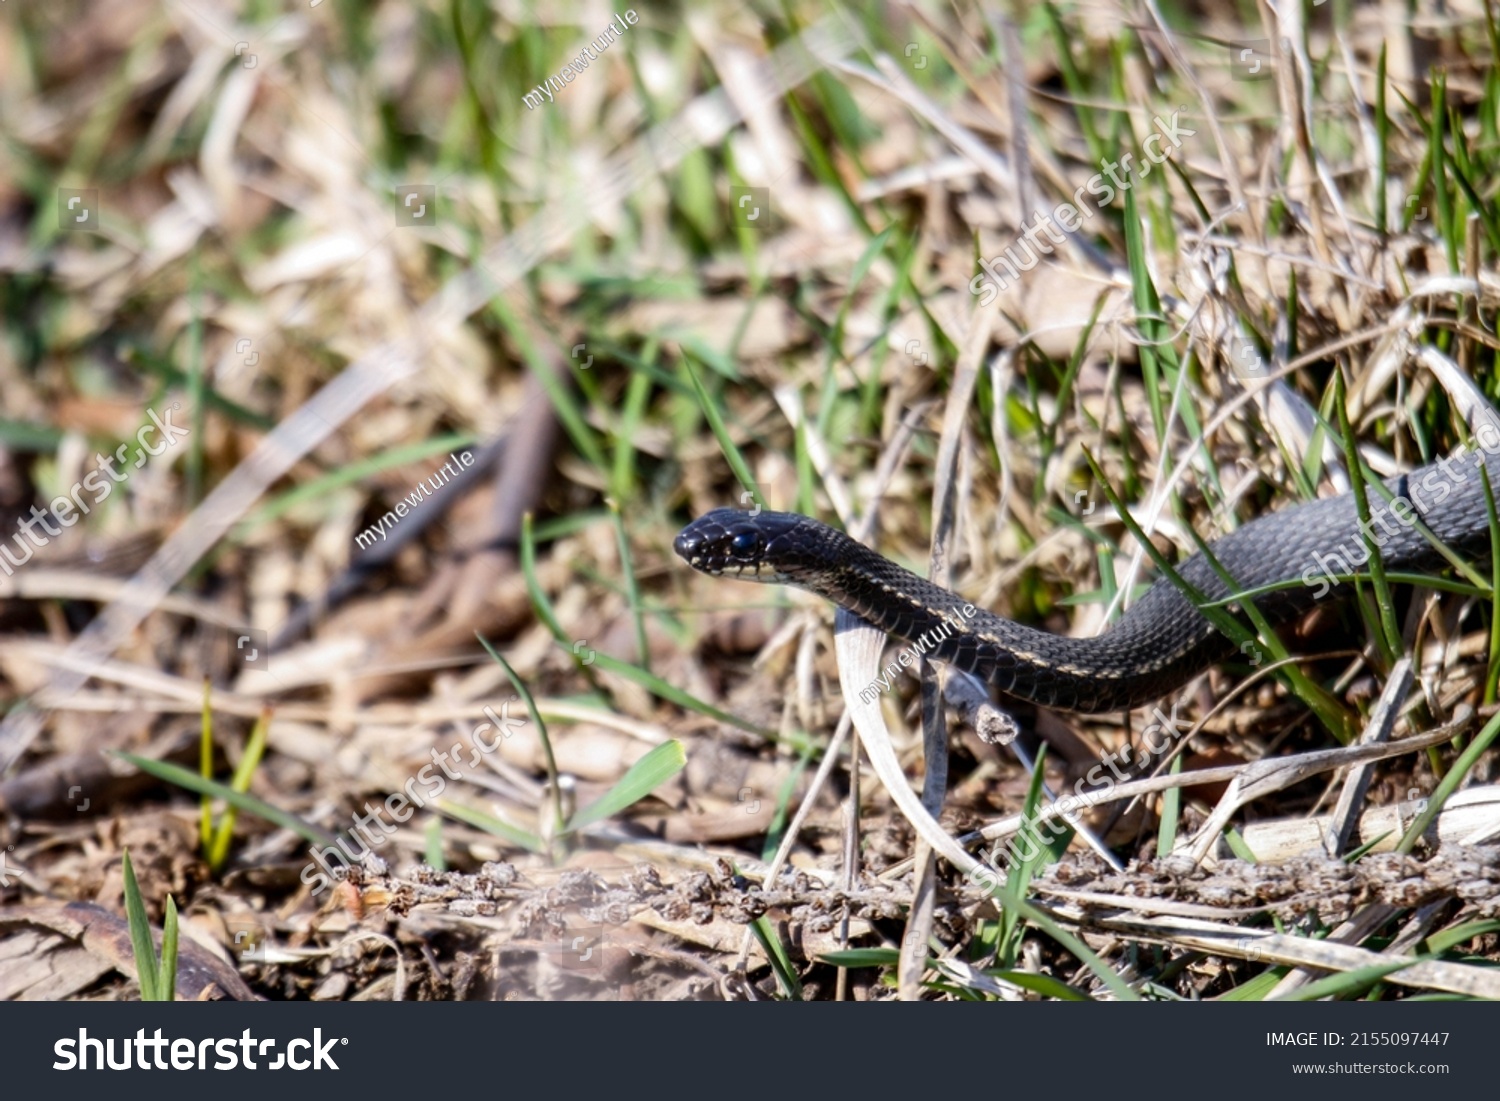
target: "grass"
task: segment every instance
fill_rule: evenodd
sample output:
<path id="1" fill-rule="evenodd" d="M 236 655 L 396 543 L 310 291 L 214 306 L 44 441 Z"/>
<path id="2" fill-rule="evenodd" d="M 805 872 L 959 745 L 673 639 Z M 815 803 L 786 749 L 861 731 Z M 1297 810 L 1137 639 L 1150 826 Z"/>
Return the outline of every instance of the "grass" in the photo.
<path id="1" fill-rule="evenodd" d="M 178 918 L 175 903 L 171 895 L 166 898 L 161 952 L 157 953 L 153 940 L 152 930 L 127 849 L 122 854 L 122 868 L 124 887 L 124 899 L 142 1002 L 174 1001 L 177 964 Z"/>
<path id="2" fill-rule="evenodd" d="M 161 782 L 98 806 L 204 869 L 192 905 L 273 912 L 289 938 L 331 946 L 295 871 L 367 800 L 385 800 L 501 693 L 525 699 L 527 731 L 386 840 L 399 882 L 423 862 L 454 891 L 486 864 L 514 862 L 527 891 L 494 903 L 547 923 L 630 887 L 636 911 L 662 905 L 627 869 L 649 862 L 670 896 L 722 862 L 741 877 L 682 904 L 723 937 L 670 944 L 727 974 L 757 937 L 767 962 L 746 979 L 771 998 L 826 997 L 834 967 L 878 997 L 895 967 L 888 924 L 807 957 L 785 923 L 828 902 L 823 875 L 844 875 L 840 778 L 819 793 L 796 846 L 797 885 L 757 882 L 842 714 L 825 608 L 792 593 L 692 576 L 669 550 L 680 524 L 714 506 L 794 509 L 842 524 L 879 507 L 873 545 L 924 570 L 940 473 L 959 485 L 954 582 L 973 602 L 1065 634 L 1099 631 L 1143 585 L 1228 529 L 1332 491 L 1340 467 L 1355 488 L 1446 454 L 1465 437 L 1461 404 L 1403 345 L 1439 350 L 1495 399 L 1498 130 L 1494 21 L 1455 16 L 1439 30 L 1388 27 L 1341 4 L 1318 9 L 1302 31 L 1311 72 L 1245 80 L 1227 44 L 1269 36 L 1216 10 L 1120 9 L 1113 21 L 1058 2 L 1017 11 L 1020 59 L 967 8 L 908 24 L 875 5 L 718 5 L 691 35 L 673 14 L 647 14 L 548 103 L 522 100 L 598 33 L 581 7 L 512 21 L 481 0 L 413 4 L 323 5 L 294 22 L 263 6 L 240 13 L 256 69 L 229 59 L 212 80 L 190 81 L 181 29 L 148 6 L 128 35 L 85 6 L 37 9 L 7 26 L 27 63 L 0 95 L 11 128 L 6 220 L 34 250 L 0 289 L 0 439 L 14 459 L 3 498 L 47 503 L 148 422 L 143 410 L 182 401 L 190 444 L 148 463 L 14 577 L 30 586 L 4 630 L 29 663 L 4 669 L 7 705 L 23 701 L 112 594 L 79 596 L 82 585 L 130 577 L 153 550 L 213 518 L 193 510 L 249 463 L 257 445 L 383 346 L 418 339 L 421 368 L 363 401 L 313 410 L 326 435 L 229 517 L 231 535 L 198 561 L 167 560 L 181 608 L 153 611 L 72 703 L 53 698 L 46 736 L 23 747 L 22 772 L 76 751 L 114 752 Z M 1244 654 L 1176 699 L 1204 727 L 1173 772 L 1352 742 L 1391 662 L 1440 636 L 1456 657 L 1432 665 L 1397 733 L 1430 728 L 1497 694 L 1500 574 L 1478 563 L 1423 586 L 1375 562 L 1351 611 L 1320 618 L 1313 636 L 1237 624 L 1225 602 L 1204 605 Z M 1266 997 L 1292 968 L 1259 962 L 1208 969 L 1198 950 L 1119 937 L 1093 952 L 1077 918 L 1039 892 L 1062 847 L 1013 867 L 997 897 L 930 934 L 929 998 Z M 428 474 L 434 457 L 504 435 L 515 476 L 496 491 L 424 506 L 423 530 L 261 675 L 233 653 L 246 625 L 269 629 L 340 578 L 361 532 Z M 1196 134 L 1093 211 L 990 308 L 970 285 L 1017 236 L 1024 195 L 1048 212 L 1130 153 L 1175 110 Z M 1029 808 L 1081 763 L 1054 751 L 1035 772 L 962 736 L 954 741 L 949 811 L 979 822 Z M 1470 739 L 1379 764 L 1370 804 L 1415 788 L 1433 792 L 1398 844 L 1409 853 L 1449 796 L 1491 774 L 1493 719 Z M 1199 788 L 1180 787 L 1109 837 L 1120 857 L 1164 857 L 1212 809 Z M 908 837 L 885 792 L 864 789 L 854 893 L 877 892 Z M 1456 901 L 1425 932 L 1423 957 L 1494 964 L 1496 933 Z M 764 60 L 817 25 L 834 36 L 804 80 L 732 73 L 729 57 Z M 116 854 L 59 842 L 27 863 L 58 894 L 100 879 L 87 864 Z M 1252 819 L 1304 820 L 1337 799 L 1311 780 L 1255 802 Z M 1407 996 L 1367 966 L 1299 987 L 1300 997 Z M 97 188 L 103 233 L 72 232 L 59 223 L 57 187 Z M 1094 759 L 1136 735 L 1115 719 L 1062 718 Z M 960 359 L 978 325 L 991 326 L 969 407 L 949 407 Z M 433 185 L 436 225 L 396 225 L 396 187 Z M 652 957 L 661 997 L 707 997 L 714 985 Z M 313 972 L 285 963 L 252 976 L 278 997 L 309 995 Z M 432 310 L 469 272 L 485 285 L 474 309 Z M 195 854 L 153 815 L 186 813 L 194 793 Z M 885 708 L 899 741 L 912 732 L 910 683 Z M 431 996 L 459 996 L 415 949 L 408 960 Z M 768 188 L 767 221 L 747 221 L 736 188 Z M 1408 73 L 1396 36 L 1416 36 L 1435 68 Z M 555 421 L 557 445 L 526 456 L 526 429 Z M 1213 706 L 1267 661 L 1284 665 L 1218 711 Z M 768 916 L 727 901 L 757 889 L 780 900 Z M 1365 943 L 1388 943 L 1415 919 L 1404 907 Z M 961 434 L 955 470 L 938 470 L 948 430 Z M 987 966 L 973 986 L 948 959 Z M 755 102 L 751 125 L 715 122 Z M 1309 917 L 1285 929 L 1312 938 L 1325 929 Z M 1249 852 L 1240 817 L 1228 842 Z M 769 813 L 745 813 L 746 787 Z"/>

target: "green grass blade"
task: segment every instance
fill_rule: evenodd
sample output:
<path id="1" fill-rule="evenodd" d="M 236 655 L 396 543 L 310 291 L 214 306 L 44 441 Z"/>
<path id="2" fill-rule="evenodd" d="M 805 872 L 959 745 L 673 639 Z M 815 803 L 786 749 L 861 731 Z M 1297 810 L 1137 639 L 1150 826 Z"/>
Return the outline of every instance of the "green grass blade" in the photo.
<path id="1" fill-rule="evenodd" d="M 608 503 L 615 527 L 623 582 L 637 641 L 640 668 L 650 673 L 650 655 L 640 593 L 630 547 L 629 535 L 626 529 L 621 512 L 619 502 L 612 500 Z"/>
<path id="2" fill-rule="evenodd" d="M 438 817 L 432 817 L 429 821 L 424 831 L 424 862 L 430 867 L 438 871 L 446 870 L 447 866 L 444 855 L 442 825 L 442 820 Z"/>
<path id="3" fill-rule="evenodd" d="M 238 540 L 257 528 L 272 523 L 300 505 L 309 502 L 326 500 L 330 494 L 346 486 L 360 483 L 378 473 L 465 448 L 475 443 L 476 437 L 471 433 L 448 435 L 383 451 L 371 457 L 350 463 L 268 499 L 265 504 L 248 514 L 235 528 L 231 538 Z"/>
<path id="4" fill-rule="evenodd" d="M 1377 158 L 1375 168 L 1375 220 L 1376 230 L 1382 237 L 1386 235 L 1388 224 L 1387 187 L 1390 121 L 1387 109 L 1387 42 L 1382 38 L 1377 64 L 1375 110 L 1377 139 L 1376 148 Z"/>
<path id="5" fill-rule="evenodd" d="M 1225 828 L 1223 835 L 1226 843 L 1237 858 L 1250 864 L 1258 863 L 1256 856 L 1239 831 L 1230 825 Z"/>
<path id="6" fill-rule="evenodd" d="M 1344 862 L 1351 865 L 1372 851 L 1394 831 L 1385 831 L 1347 853 L 1343 858 Z"/>
<path id="7" fill-rule="evenodd" d="M 247 792 L 255 771 L 263 756 L 267 740 L 271 709 L 267 705 L 262 710 L 252 730 L 244 752 L 230 782 L 231 790 L 242 794 Z M 216 829 L 209 857 L 210 869 L 216 871 L 222 867 L 228 855 L 238 808 L 229 803 Z"/>
<path id="8" fill-rule="evenodd" d="M 1452 768 L 1447 771 L 1428 800 L 1427 805 L 1406 832 L 1396 850 L 1400 854 L 1408 854 L 1423 835 L 1440 811 L 1443 805 L 1458 787 L 1500 733 L 1500 714 L 1496 714 L 1485 725 L 1478 736 L 1462 752 Z"/>
<path id="9" fill-rule="evenodd" d="M 888 948 L 864 948 L 860 949 L 846 949 L 821 954 L 816 957 L 818 961 L 832 966 L 850 969 L 878 967 L 893 967 L 899 964 L 899 950 Z"/>
<path id="10" fill-rule="evenodd" d="M 251 814 L 280 827 L 290 830 L 310 843 L 327 847 L 335 843 L 332 836 L 295 815 L 269 804 L 246 792 L 237 792 L 227 786 L 212 780 L 207 780 L 180 766 L 122 751 L 110 751 L 113 755 L 132 764 L 152 776 L 190 791 L 220 799 L 246 813 Z"/>
<path id="11" fill-rule="evenodd" d="M 684 355 L 683 368 L 689 376 L 700 407 L 733 473 L 758 506 L 766 507 L 752 476 L 749 465 L 731 437 L 718 405 L 712 401 L 702 384 L 698 372 L 694 370 L 691 359 Z"/>
<path id="12" fill-rule="evenodd" d="M 631 376 L 616 430 L 614 460 L 610 476 L 610 496 L 617 502 L 631 502 L 637 498 L 640 477 L 636 464 L 638 449 L 635 442 L 641 438 L 641 429 L 645 422 L 649 399 L 654 390 L 652 373 L 637 364 L 636 357 L 620 354 L 614 358 L 631 369 Z M 654 366 L 659 353 L 658 342 L 653 339 L 648 341 L 639 358 Z"/>
<path id="13" fill-rule="evenodd" d="M 177 909 L 173 897 L 168 893 L 165 905 L 163 935 L 158 985 L 158 993 L 162 1001 L 170 1002 L 175 1000 L 175 982 L 177 970 L 179 923 Z"/>
<path id="14" fill-rule="evenodd" d="M 1433 74 L 1431 85 L 1431 117 L 1429 131 L 1429 149 L 1432 162 L 1432 182 L 1436 207 L 1436 221 L 1448 260 L 1450 273 L 1457 274 L 1460 270 L 1455 219 L 1455 205 L 1448 188 L 1445 140 L 1447 107 L 1446 100 L 1446 74 L 1440 70 Z"/>
<path id="15" fill-rule="evenodd" d="M 659 697 L 686 709 L 705 715 L 742 730 L 760 735 L 770 740 L 777 740 L 775 732 L 760 727 L 699 700 L 657 676 L 628 663 L 602 653 L 595 653 L 594 663 L 599 669 L 617 673 L 644 687 Z"/>
<path id="16" fill-rule="evenodd" d="M 213 749 L 211 701 L 211 680 L 206 675 L 203 681 L 203 697 L 201 717 L 200 754 L 200 777 L 206 781 L 211 781 L 213 777 Z M 200 849 L 206 859 L 211 850 L 213 830 L 211 799 L 205 794 L 200 797 Z"/>
<path id="17" fill-rule="evenodd" d="M 186 394 L 191 431 L 184 466 L 185 493 L 188 502 L 195 506 L 201 501 L 203 494 L 207 414 L 202 352 L 202 310 L 201 306 L 202 278 L 199 248 L 195 245 L 190 254 L 187 303 L 189 313 L 184 354 L 188 384 Z"/>
<path id="18" fill-rule="evenodd" d="M 527 512 L 523 517 L 520 554 L 523 576 L 533 608 L 540 620 L 560 643 L 568 646 L 568 641 L 551 603 L 540 583 L 536 573 L 536 549 L 531 512 Z"/>
<path id="19" fill-rule="evenodd" d="M 1092 110 L 1087 104 L 1093 95 L 1081 75 L 1072 53 L 1075 36 L 1065 26 L 1056 6 L 1048 0 L 1040 9 L 1044 15 L 1065 87 L 1074 102 L 1074 111 L 1093 163 L 1102 164 L 1106 158 L 1105 150 L 1094 123 Z M 1090 43 L 1086 40 L 1081 44 L 1086 51 Z"/>
<path id="20" fill-rule="evenodd" d="M 1277 1000 L 1291 1002 L 1305 1002 L 1318 1001 L 1327 998 L 1346 998 L 1365 992 L 1368 988 L 1387 976 L 1407 968 L 1421 961 L 1415 957 L 1374 964 L 1328 976 L 1310 983 Z"/>
<path id="21" fill-rule="evenodd" d="M 1172 787 L 1163 792 L 1163 805 L 1157 841 L 1157 858 L 1164 858 L 1172 852 L 1175 845 L 1176 832 L 1180 814 L 1182 788 Z M 1177 776 L 1181 771 L 1183 756 L 1179 755 L 1173 758 L 1170 769 L 1170 775 Z"/>
<path id="22" fill-rule="evenodd" d="M 150 925 L 128 851 L 123 854 L 124 897 L 131 940 L 137 969 L 142 1001 L 160 1001 L 158 995 L 158 966 Z"/>
<path id="23" fill-rule="evenodd" d="M 1127 259 L 1138 326 L 1144 339 L 1137 350 L 1153 424 L 1158 439 L 1166 439 L 1165 420 L 1160 385 L 1159 340 L 1164 327 L 1161 323 L 1159 301 L 1146 264 L 1147 249 L 1133 188 L 1126 192 L 1125 226 Z"/>
<path id="24" fill-rule="evenodd" d="M 539 836 L 484 812 L 446 799 L 439 799 L 431 804 L 441 813 L 498 837 L 523 850 L 540 854 L 546 852 L 547 843 Z"/>
<path id="25" fill-rule="evenodd" d="M 1091 1002 L 1095 1000 L 1085 992 L 1051 976 L 1034 972 L 1010 970 L 992 970 L 985 973 L 989 975 L 1038 994 L 1061 1001 L 1080 1002 Z"/>
<path id="26" fill-rule="evenodd" d="M 1216 1002 L 1262 1002 L 1280 982 L 1289 969 L 1282 967 L 1272 967 L 1249 979 L 1232 989 L 1212 1000 Z"/>
<path id="27" fill-rule="evenodd" d="M 686 763 L 685 751 L 681 742 L 674 739 L 657 746 L 641 758 L 599 799 L 576 812 L 564 827 L 567 832 L 573 832 L 593 823 L 608 818 L 645 797 L 684 768 Z"/>
<path id="28" fill-rule="evenodd" d="M 1007 887 L 1017 898 L 1024 895 L 1035 873 L 1059 858 L 1074 836 L 1074 830 L 1066 821 L 1056 820 L 1047 823 L 1047 838 L 1042 837 L 1042 827 L 1035 822 L 1041 799 L 1047 753 L 1045 743 L 1037 753 L 1023 806 L 1025 823 L 1009 847 L 1012 857 L 1007 873 Z M 1002 912 L 999 939 L 1001 965 L 1006 968 L 1013 966 L 1020 950 L 1025 928 L 1021 915 L 1008 908 Z M 1027 843 L 1030 851 L 1016 860 L 1018 843 Z"/>
<path id="29" fill-rule="evenodd" d="M 523 516 L 520 549 L 520 562 L 525 585 L 533 608 L 538 618 L 548 629 L 559 643 L 570 650 L 576 666 L 596 691 L 600 688 L 591 664 L 586 664 L 580 655 L 578 642 L 569 639 L 556 615 L 555 609 L 541 584 L 536 567 L 536 539 L 534 531 L 532 514 L 528 512 Z"/>
<path id="30" fill-rule="evenodd" d="M 836 350 L 844 347 L 846 326 L 848 315 L 857 302 L 861 285 L 870 268 L 884 250 L 897 227 L 892 225 L 887 227 L 869 241 L 856 262 L 848 277 L 845 290 L 834 322 L 832 336 L 828 344 L 829 355 L 835 354 Z"/>
<path id="31" fill-rule="evenodd" d="M 772 926 L 765 916 L 760 916 L 748 927 L 761 946 L 784 993 L 790 1000 L 801 1001 L 803 997 L 801 985 L 789 956 Z"/>
<path id="32" fill-rule="evenodd" d="M 792 806 L 798 784 L 815 752 L 815 747 L 810 743 L 800 751 L 796 764 L 789 770 L 778 791 L 775 809 L 763 843 L 761 858 L 768 863 L 774 858 L 793 813 Z"/>
<path id="33" fill-rule="evenodd" d="M 46 426 L 32 424 L 0 418 L 0 443 L 11 450 L 28 453 L 50 454 L 54 452 L 65 437 L 63 431 Z"/>
<path id="34" fill-rule="evenodd" d="M 528 326 L 519 319 L 503 295 L 496 293 L 489 301 L 489 310 L 514 342 L 528 365 L 528 369 L 547 395 L 564 430 L 592 469 L 602 471 L 608 468 L 600 441 L 584 415 L 570 387 L 553 369 L 547 358 L 534 346 Z"/>
<path id="35" fill-rule="evenodd" d="M 998 900 L 1004 909 L 1014 908 L 1029 924 L 1046 933 L 1085 964 L 1096 977 L 1121 1000 L 1135 1001 L 1141 999 L 1139 994 L 1078 937 L 1064 928 L 1046 912 L 1010 890 L 1007 884 L 995 877 L 994 872 L 981 867 L 969 875 L 970 882 L 987 891 Z"/>
<path id="36" fill-rule="evenodd" d="M 1426 939 L 1427 950 L 1434 955 L 1440 955 L 1455 947 L 1477 937 L 1500 931 L 1500 919 L 1483 919 L 1464 922 L 1459 925 L 1429 935 Z"/>
<path id="37" fill-rule="evenodd" d="M 1355 441 L 1347 410 L 1347 396 L 1341 371 L 1334 370 L 1334 405 L 1359 523 L 1358 528 L 1367 553 L 1379 617 L 1379 629 L 1373 632 L 1378 647 L 1387 669 L 1394 664 L 1402 650 L 1401 633 L 1395 619 L 1394 603 L 1385 574 L 1380 548 L 1371 531 L 1371 513 L 1366 486 L 1365 469 Z"/>
<path id="38" fill-rule="evenodd" d="M 530 719 L 535 724 L 544 754 L 544 761 L 551 792 L 554 828 L 560 831 L 563 817 L 558 769 L 546 726 L 527 687 L 508 663 L 483 636 L 476 633 L 476 637 L 495 662 L 501 666 L 512 686 L 524 701 Z"/>

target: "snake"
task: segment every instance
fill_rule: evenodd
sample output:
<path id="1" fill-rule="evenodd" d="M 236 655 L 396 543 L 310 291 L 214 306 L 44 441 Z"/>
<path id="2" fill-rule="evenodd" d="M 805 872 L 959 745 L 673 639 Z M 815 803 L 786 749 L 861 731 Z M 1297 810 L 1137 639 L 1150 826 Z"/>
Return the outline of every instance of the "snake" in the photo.
<path id="1" fill-rule="evenodd" d="M 708 575 L 799 587 L 831 601 L 905 643 L 922 656 L 946 662 L 992 684 L 1001 694 L 1062 711 L 1093 713 L 1129 710 L 1166 696 L 1249 645 L 1225 634 L 1202 609 L 1210 603 L 1221 607 L 1253 635 L 1256 627 L 1244 604 L 1252 604 L 1270 627 L 1296 620 L 1323 601 L 1348 596 L 1376 553 L 1388 572 L 1435 574 L 1461 556 L 1490 556 L 1491 502 L 1500 495 L 1500 429 L 1482 422 L 1475 433 L 1479 447 L 1365 487 L 1368 519 L 1362 519 L 1353 490 L 1261 514 L 1218 538 L 1174 567 L 1182 583 L 1163 575 L 1108 628 L 1093 637 L 1068 637 L 1005 619 L 908 570 L 826 523 L 797 513 L 719 507 L 695 519 L 676 536 L 673 551 L 691 567 Z"/>

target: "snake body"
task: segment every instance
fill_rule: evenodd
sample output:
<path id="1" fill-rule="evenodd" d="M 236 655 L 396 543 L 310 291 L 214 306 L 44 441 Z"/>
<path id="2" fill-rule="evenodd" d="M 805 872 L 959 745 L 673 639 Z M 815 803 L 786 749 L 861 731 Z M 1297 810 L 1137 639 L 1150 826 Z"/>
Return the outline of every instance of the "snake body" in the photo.
<path id="1" fill-rule="evenodd" d="M 1162 577 L 1106 632 L 1091 638 L 1064 637 L 1006 620 L 903 568 L 834 528 L 802 514 L 716 509 L 691 522 L 677 537 L 673 549 L 692 567 L 708 574 L 797 586 L 823 596 L 905 642 L 994 684 L 1002 693 L 1058 709 L 1094 713 L 1132 708 L 1162 697 L 1237 650 L 1172 580 Z M 1259 517 L 1211 543 L 1208 549 L 1234 582 L 1231 587 L 1200 551 L 1175 567 L 1182 579 L 1210 602 L 1288 580 L 1302 583 L 1254 596 L 1253 603 L 1272 625 L 1283 624 L 1307 612 L 1321 600 L 1345 594 L 1352 585 L 1338 577 L 1367 569 L 1369 552 L 1353 493 L 1306 502 Z M 1434 540 L 1460 556 L 1489 555 L 1489 508 L 1481 467 L 1500 498 L 1500 431 L 1492 447 L 1480 431 L 1481 448 L 1385 481 L 1390 500 L 1373 485 L 1366 487 L 1371 521 L 1366 527 L 1388 571 L 1423 573 L 1440 571 L 1446 560 Z M 1248 626 L 1242 608 L 1229 607 Z"/>

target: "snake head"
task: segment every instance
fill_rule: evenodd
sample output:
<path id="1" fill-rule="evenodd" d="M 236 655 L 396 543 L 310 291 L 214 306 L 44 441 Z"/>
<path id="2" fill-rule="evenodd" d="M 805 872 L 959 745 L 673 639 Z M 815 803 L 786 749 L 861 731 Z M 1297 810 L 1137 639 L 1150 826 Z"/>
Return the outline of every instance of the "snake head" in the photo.
<path id="1" fill-rule="evenodd" d="M 727 575 L 746 580 L 773 583 L 784 583 L 791 580 L 782 567 L 786 565 L 788 541 L 786 537 L 807 519 L 797 514 L 761 511 L 757 514 L 730 508 L 712 510 L 693 521 L 679 533 L 673 544 L 675 552 L 694 569 L 716 576 Z"/>

